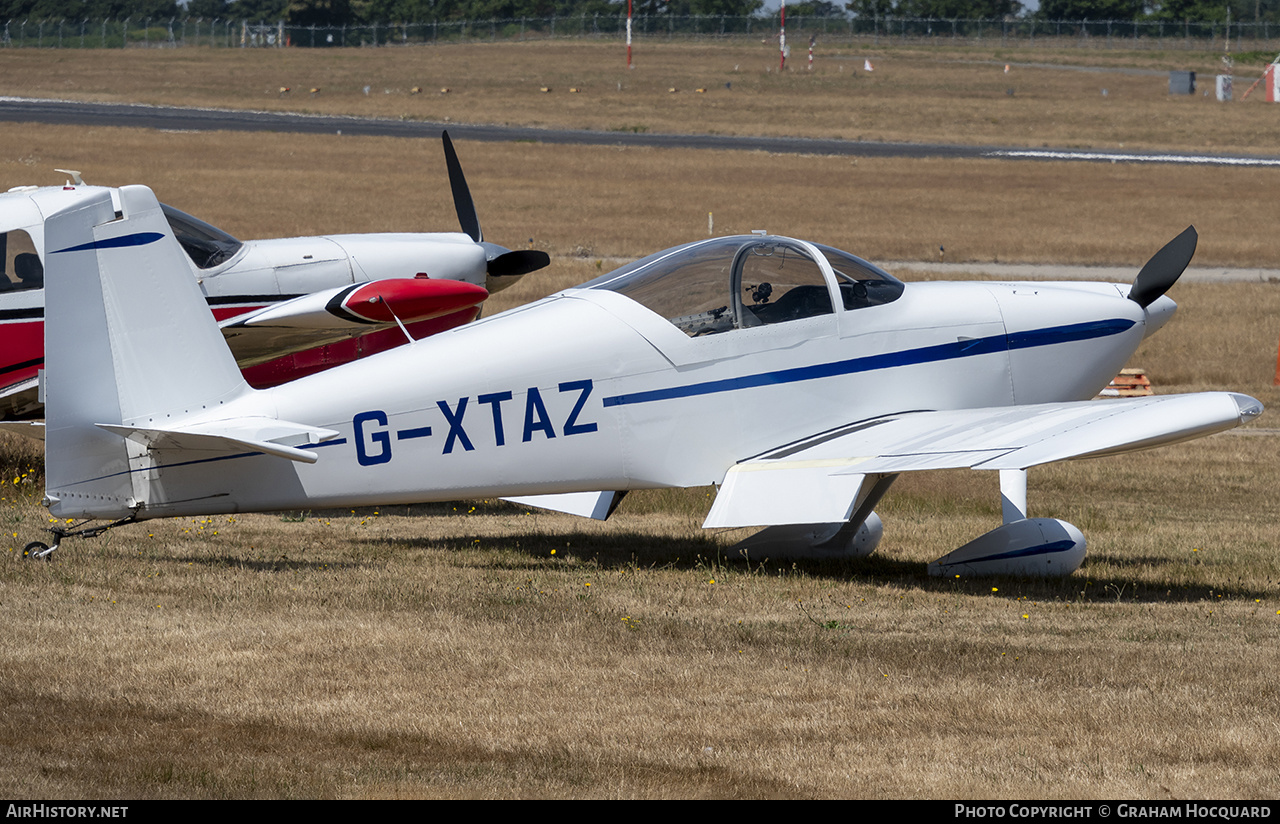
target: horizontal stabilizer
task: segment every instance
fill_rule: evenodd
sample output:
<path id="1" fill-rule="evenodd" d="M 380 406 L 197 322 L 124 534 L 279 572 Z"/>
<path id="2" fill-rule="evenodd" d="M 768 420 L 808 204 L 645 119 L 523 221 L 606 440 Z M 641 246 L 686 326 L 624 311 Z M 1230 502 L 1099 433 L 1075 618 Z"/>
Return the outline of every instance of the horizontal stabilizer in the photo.
<path id="1" fill-rule="evenodd" d="M 1263 405 L 1246 395 L 1221 392 L 1126 399 L 908 413 L 860 422 L 773 450 L 730 468 L 704 527 L 761 526 L 806 523 L 835 523 L 848 518 L 865 476 L 949 468 L 1022 469 L 1055 461 L 1120 454 L 1196 438 L 1238 426 L 1261 413 Z"/>
<path id="2" fill-rule="evenodd" d="M 226 455 L 262 453 L 305 463 L 315 463 L 318 458 L 317 453 L 296 447 L 300 445 L 314 444 L 337 435 L 336 431 L 286 422 L 264 417 L 220 421 L 170 428 L 101 424 L 96 424 L 99 428 L 141 444 L 152 450 L 180 450 L 186 452 L 200 452 L 209 455 Z"/>

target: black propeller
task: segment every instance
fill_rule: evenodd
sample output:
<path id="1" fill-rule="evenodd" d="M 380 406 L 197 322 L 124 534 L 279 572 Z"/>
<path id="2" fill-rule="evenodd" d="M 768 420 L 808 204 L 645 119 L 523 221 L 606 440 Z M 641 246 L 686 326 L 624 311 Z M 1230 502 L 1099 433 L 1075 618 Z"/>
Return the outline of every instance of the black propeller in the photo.
<path id="1" fill-rule="evenodd" d="M 487 274 L 492 278 L 518 277 L 548 266 L 551 261 L 547 253 L 536 250 L 510 250 L 495 244 L 484 242 L 478 216 L 463 171 L 448 133 L 443 131 L 442 139 L 449 179 L 456 211 L 462 231 L 484 247 L 487 260 Z M 494 287 L 501 285 L 491 283 L 490 291 L 495 291 Z"/>
<path id="2" fill-rule="evenodd" d="M 479 219 L 461 166 L 448 133 L 445 130 L 442 134 L 442 139 L 449 179 L 456 212 L 463 232 L 479 243 L 483 241 Z"/>
<path id="3" fill-rule="evenodd" d="M 1177 280 L 1189 264 L 1196 250 L 1198 235 L 1193 225 L 1189 227 L 1153 255 L 1140 271 L 1135 279 L 1128 297 L 1144 309 L 1163 295 Z"/>
<path id="4" fill-rule="evenodd" d="M 550 262 L 549 254 L 538 250 L 508 250 L 494 244 L 484 243 L 488 255 L 489 253 L 487 272 L 490 277 L 502 277 L 521 276 L 548 266 Z"/>

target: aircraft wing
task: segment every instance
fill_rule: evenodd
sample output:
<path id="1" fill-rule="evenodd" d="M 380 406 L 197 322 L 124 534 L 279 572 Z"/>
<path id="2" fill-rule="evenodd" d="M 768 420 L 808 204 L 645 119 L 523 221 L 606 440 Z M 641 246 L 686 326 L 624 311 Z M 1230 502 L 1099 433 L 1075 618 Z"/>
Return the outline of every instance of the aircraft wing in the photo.
<path id="1" fill-rule="evenodd" d="M 402 325 L 435 318 L 476 307 L 488 297 L 488 291 L 482 287 L 461 281 L 419 277 L 388 279 L 354 284 L 305 295 L 224 320 L 219 325 L 239 366 L 248 367 L 298 352 L 365 334 L 398 323 Z"/>
<path id="2" fill-rule="evenodd" d="M 1019 469 L 1062 460 L 1120 454 L 1198 437 L 1235 427 L 1261 413 L 1261 405 L 1246 395 L 1218 392 L 1125 399 L 941 411 L 908 412 L 855 423 L 789 444 L 739 463 L 729 470 L 703 527 L 736 527 L 793 524 L 839 523 L 850 518 L 865 476 L 945 468 Z"/>
<path id="3" fill-rule="evenodd" d="M 16 419 L 31 414 L 33 409 L 39 409 L 41 405 L 38 398 L 38 379 L 34 377 L 0 388 L 0 417 Z"/>

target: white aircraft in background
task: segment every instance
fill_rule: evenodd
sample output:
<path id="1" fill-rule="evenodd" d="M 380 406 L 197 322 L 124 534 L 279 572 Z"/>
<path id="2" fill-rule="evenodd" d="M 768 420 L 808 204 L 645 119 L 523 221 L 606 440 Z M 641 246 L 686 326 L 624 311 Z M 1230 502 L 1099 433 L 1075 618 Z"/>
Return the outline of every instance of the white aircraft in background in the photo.
<path id="1" fill-rule="evenodd" d="M 802 240 L 764 235 L 715 238 L 670 249 L 548 298 L 387 352 L 262 391 L 247 386 L 208 311 L 152 192 L 144 187 L 125 187 L 117 204 L 104 192 L 86 192 L 47 219 L 46 507 L 56 518 L 100 521 L 52 528 L 56 540 L 156 517 L 499 497 L 604 518 L 622 494 L 631 489 L 720 485 L 704 527 L 768 527 L 743 545 L 757 557 L 792 549 L 862 554 L 874 549 L 882 529 L 872 510 L 899 473 L 953 467 L 999 470 L 1005 524 L 930 565 L 935 574 L 1068 574 L 1082 563 L 1086 543 L 1078 529 L 1060 520 L 1026 518 L 1026 469 L 1046 462 L 1119 453 L 1189 439 L 1237 426 L 1262 412 L 1255 398 L 1222 392 L 1089 402 L 1176 306 L 1164 293 L 1191 260 L 1197 237 L 1190 228 L 1154 256 L 1132 284 L 903 283 L 856 256 Z M 54 551 L 37 542 L 25 554 L 42 557 Z"/>
<path id="2" fill-rule="evenodd" d="M 510 250 L 484 241 L 470 192 L 447 132 L 443 139 L 450 184 L 463 233 L 385 233 L 243 241 L 170 206 L 161 205 L 168 224 L 184 251 L 186 271 L 197 281 L 213 316 L 224 322 L 224 333 L 250 384 L 259 387 L 270 386 L 405 343 L 405 333 L 395 327 L 397 319 L 419 338 L 474 320 L 485 297 L 550 263 L 545 251 Z M 45 218 L 66 203 L 69 192 L 107 191 L 119 212 L 119 189 L 85 186 L 78 173 L 61 170 L 73 176 L 65 187 L 18 187 L 0 195 L 0 338 L 0 420 L 40 417 L 43 408 L 36 395 L 37 374 L 43 363 Z"/>

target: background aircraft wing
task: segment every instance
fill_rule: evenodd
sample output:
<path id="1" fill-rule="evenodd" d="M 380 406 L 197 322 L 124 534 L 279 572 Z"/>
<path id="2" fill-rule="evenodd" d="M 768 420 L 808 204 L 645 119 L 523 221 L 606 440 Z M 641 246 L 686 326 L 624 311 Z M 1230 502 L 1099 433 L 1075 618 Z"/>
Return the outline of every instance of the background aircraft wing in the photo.
<path id="1" fill-rule="evenodd" d="M 29 416 L 36 410 L 40 409 L 42 405 L 38 399 L 38 379 L 33 377 L 7 386 L 0 390 L 0 417 L 16 419 Z"/>
<path id="2" fill-rule="evenodd" d="M 472 311 L 489 296 L 484 287 L 460 281 L 419 277 L 388 279 L 359 283 L 305 295 L 224 320 L 219 325 L 238 364 L 243 368 L 392 326 L 398 322 L 402 325 L 443 317 L 457 312 Z"/>
<path id="3" fill-rule="evenodd" d="M 1091 401 L 943 411 L 908 412 L 856 423 L 792 443 L 737 464 L 728 471 L 704 527 L 728 527 L 839 522 L 849 519 L 865 476 L 945 468 L 1022 469 L 1054 461 L 1119 454 L 1195 438 L 1234 427 L 1262 413 L 1261 405 L 1249 396 L 1220 392 L 1104 401 Z"/>

